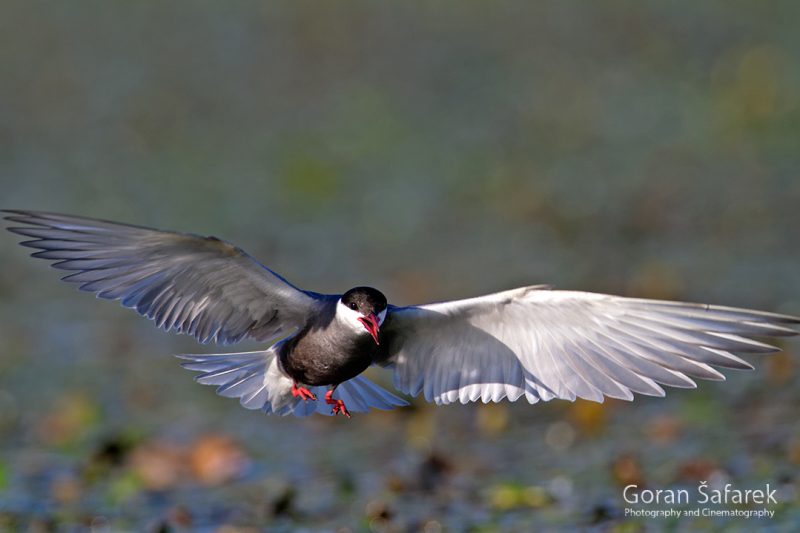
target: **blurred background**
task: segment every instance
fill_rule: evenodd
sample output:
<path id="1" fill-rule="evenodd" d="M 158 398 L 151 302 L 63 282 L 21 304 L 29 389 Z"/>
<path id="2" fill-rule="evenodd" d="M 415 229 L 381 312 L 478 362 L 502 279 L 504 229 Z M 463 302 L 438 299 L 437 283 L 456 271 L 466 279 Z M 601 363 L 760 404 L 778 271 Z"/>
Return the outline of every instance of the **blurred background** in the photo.
<path id="1" fill-rule="evenodd" d="M 463 297 L 529 284 L 726 304 L 800 314 L 800 40 L 798 3 L 506 2 L 369 3 L 75 2 L 6 1 L 0 22 L 0 207 L 51 210 L 213 235 L 235 242 L 300 287 L 337 293 L 359 283 L 380 287 L 395 305 Z M 413 408 L 352 418 L 270 419 L 196 384 L 169 354 L 215 350 L 163 332 L 113 303 L 79 293 L 5 233 L 0 249 L 0 530 L 197 531 L 513 531 L 578 527 L 623 531 L 695 528 L 792 530 L 800 521 L 799 343 L 787 341 L 784 353 L 756 360 L 753 373 L 728 372 L 728 381 L 634 402 L 471 405 L 434 408 L 415 401 Z M 621 488 L 631 482 L 652 488 L 695 487 L 699 479 L 757 489 L 767 482 L 781 490 L 774 520 L 708 519 L 657 521 L 624 518 Z"/>

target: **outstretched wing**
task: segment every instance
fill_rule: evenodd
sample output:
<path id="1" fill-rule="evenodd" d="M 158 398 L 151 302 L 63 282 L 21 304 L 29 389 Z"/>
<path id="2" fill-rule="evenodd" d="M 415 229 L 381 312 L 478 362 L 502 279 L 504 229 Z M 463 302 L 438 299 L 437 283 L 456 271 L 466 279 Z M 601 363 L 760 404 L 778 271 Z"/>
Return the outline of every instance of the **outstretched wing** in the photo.
<path id="1" fill-rule="evenodd" d="M 55 268 L 74 272 L 61 279 L 80 284 L 80 289 L 91 292 L 102 298 L 116 300 L 152 320 L 162 329 L 190 334 L 201 342 L 235 343 L 247 336 L 263 342 L 302 326 L 319 301 L 318 295 L 302 291 L 256 261 L 240 249 L 217 238 L 165 231 L 81 217 L 41 212 L 9 210 L 6 219 L 22 225 L 8 228 L 11 232 L 33 238 L 20 244 L 40 250 L 32 256 L 52 261 Z"/>
<path id="2" fill-rule="evenodd" d="M 582 398 L 601 402 L 605 396 L 631 400 L 634 392 L 663 397 L 664 391 L 659 384 L 694 389 L 694 378 L 723 380 L 724 376 L 712 367 L 752 369 L 750 364 L 736 356 L 745 353 L 769 353 L 779 349 L 750 338 L 797 335 L 789 326 L 800 323 L 800 318 L 757 311 L 715 306 L 628 298 L 582 292 L 549 290 L 537 285 L 460 301 L 391 309 L 381 329 L 382 364 L 393 367 L 395 388 L 416 397 L 422 391 L 426 400 L 446 405 L 455 402 L 516 400 L 523 396 L 532 404 L 540 400 Z"/>

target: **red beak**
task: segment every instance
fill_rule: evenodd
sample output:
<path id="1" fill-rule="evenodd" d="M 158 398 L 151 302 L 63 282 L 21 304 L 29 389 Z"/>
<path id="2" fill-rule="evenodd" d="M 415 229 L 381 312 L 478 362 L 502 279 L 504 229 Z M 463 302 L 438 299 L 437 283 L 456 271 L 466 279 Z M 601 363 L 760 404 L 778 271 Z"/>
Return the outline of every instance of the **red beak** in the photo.
<path id="1" fill-rule="evenodd" d="M 369 315 L 362 317 L 357 318 L 372 336 L 376 344 L 379 344 L 378 334 L 379 332 L 379 324 L 377 316 L 374 313 L 370 313 Z"/>

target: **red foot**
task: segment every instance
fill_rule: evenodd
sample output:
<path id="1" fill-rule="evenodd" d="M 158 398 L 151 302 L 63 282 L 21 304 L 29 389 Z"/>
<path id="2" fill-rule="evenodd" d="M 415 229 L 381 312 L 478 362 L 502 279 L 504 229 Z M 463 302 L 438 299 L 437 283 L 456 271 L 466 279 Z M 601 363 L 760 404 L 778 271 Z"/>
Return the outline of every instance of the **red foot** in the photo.
<path id="1" fill-rule="evenodd" d="M 332 414 L 336 415 L 338 413 L 342 414 L 348 418 L 352 418 L 348 410 L 347 410 L 343 401 L 339 399 L 333 399 L 332 395 L 334 391 L 333 389 L 327 392 L 325 396 L 326 403 L 333 406 L 332 410 Z"/>
<path id="2" fill-rule="evenodd" d="M 306 401 L 311 400 L 316 401 L 317 399 L 315 395 L 308 389 L 304 387 L 298 387 L 296 383 L 293 383 L 291 391 L 294 398 L 299 396 L 302 400 Z"/>

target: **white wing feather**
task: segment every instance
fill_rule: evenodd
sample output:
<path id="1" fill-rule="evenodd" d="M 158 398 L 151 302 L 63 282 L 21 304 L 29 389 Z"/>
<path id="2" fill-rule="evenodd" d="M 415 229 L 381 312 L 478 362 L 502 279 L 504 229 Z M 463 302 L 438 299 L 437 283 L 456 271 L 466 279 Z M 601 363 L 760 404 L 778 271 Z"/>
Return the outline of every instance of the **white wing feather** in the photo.
<path id="1" fill-rule="evenodd" d="M 779 349 L 748 338 L 796 335 L 789 325 L 800 323 L 798 318 L 770 313 L 717 306 L 629 298 L 574 291 L 554 291 L 542 286 L 533 286 L 460 301 L 391 309 L 384 326 L 384 365 L 393 366 L 396 389 L 414 396 L 423 393 L 426 400 L 439 404 L 499 401 L 504 398 L 514 401 L 523 396 L 531 403 L 555 399 L 603 401 L 605 396 L 631 400 L 634 393 L 663 397 L 663 385 L 694 389 L 694 378 L 725 380 L 714 367 L 752 369 L 751 365 L 736 355 L 744 353 L 771 353 Z"/>

